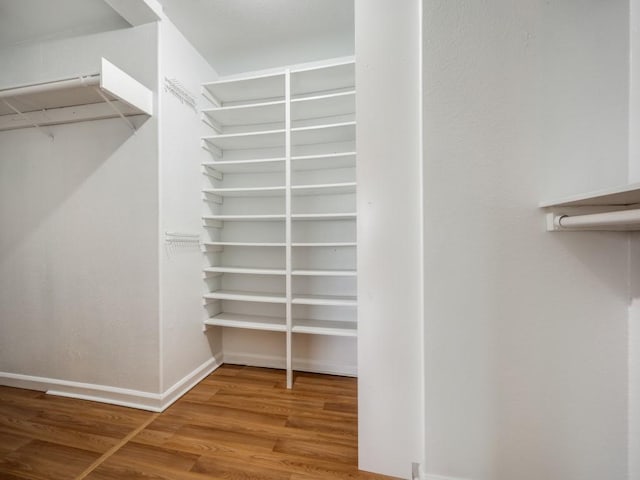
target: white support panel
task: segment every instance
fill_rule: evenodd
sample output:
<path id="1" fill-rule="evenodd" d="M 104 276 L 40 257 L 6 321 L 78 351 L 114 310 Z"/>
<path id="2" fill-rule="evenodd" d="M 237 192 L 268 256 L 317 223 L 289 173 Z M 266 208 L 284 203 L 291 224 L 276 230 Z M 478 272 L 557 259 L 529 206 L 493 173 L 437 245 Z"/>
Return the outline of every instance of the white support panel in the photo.
<path id="1" fill-rule="evenodd" d="M 153 112 L 153 94 L 150 90 L 114 65 L 104 58 L 102 58 L 101 65 L 100 88 L 106 91 L 120 100 L 143 113 L 151 116 Z"/>
<path id="2" fill-rule="evenodd" d="M 211 292 L 204 295 L 203 298 L 207 300 L 232 300 L 250 302 L 273 303 L 277 303 L 286 304 L 286 296 L 282 295 L 257 292 L 231 291 L 227 290 L 216 290 L 218 291 Z"/>
<path id="3" fill-rule="evenodd" d="M 356 337 L 357 335 L 357 323 L 350 321 L 334 321 L 326 320 L 304 319 L 294 319 L 294 323 L 292 329 L 293 333 L 299 333 L 321 335 L 335 336 Z"/>
<path id="4" fill-rule="evenodd" d="M 204 325 L 257 330 L 281 332 L 286 332 L 286 324 L 284 318 L 253 315 L 243 315 L 224 312 L 204 321 Z"/>
<path id="5" fill-rule="evenodd" d="M 278 275 L 283 276 L 286 274 L 286 270 L 282 269 L 262 268 L 241 267 L 225 266 L 212 266 L 210 267 L 205 267 L 203 272 L 210 273 L 226 273 L 241 274 L 264 275 Z"/>
<path id="6" fill-rule="evenodd" d="M 574 215 L 566 215 L 549 213 L 547 217 L 547 230 L 552 231 L 575 230 L 592 230 L 627 231 L 640 231 L 640 209 L 631 209 L 629 210 L 622 210 L 605 212 Z"/>

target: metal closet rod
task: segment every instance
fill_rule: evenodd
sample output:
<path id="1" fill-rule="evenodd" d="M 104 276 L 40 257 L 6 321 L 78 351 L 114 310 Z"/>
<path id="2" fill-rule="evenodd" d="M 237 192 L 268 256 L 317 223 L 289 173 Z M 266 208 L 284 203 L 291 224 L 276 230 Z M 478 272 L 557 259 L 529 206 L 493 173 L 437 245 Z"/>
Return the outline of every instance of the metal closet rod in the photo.
<path id="1" fill-rule="evenodd" d="M 566 228 L 587 228 L 610 227 L 623 227 L 633 225 L 640 225 L 640 209 L 627 210 L 590 214 L 572 216 L 566 215 L 557 216 L 554 221 L 557 227 Z"/>
<path id="2" fill-rule="evenodd" d="M 100 84 L 100 74 L 95 74 L 93 75 L 83 76 L 43 83 L 19 87 L 0 90 L 0 98 L 14 97 L 23 95 L 47 92 L 73 87 L 88 86 L 95 86 Z"/>

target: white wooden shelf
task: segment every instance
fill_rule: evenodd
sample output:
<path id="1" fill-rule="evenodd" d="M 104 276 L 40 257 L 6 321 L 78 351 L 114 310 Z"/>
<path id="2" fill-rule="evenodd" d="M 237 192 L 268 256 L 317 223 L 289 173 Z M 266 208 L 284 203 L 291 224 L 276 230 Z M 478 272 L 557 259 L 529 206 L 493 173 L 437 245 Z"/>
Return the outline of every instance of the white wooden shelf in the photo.
<path id="1" fill-rule="evenodd" d="M 217 246 L 225 247 L 223 246 L 238 247 L 285 247 L 287 243 L 267 242 L 237 242 L 215 241 L 208 241 L 202 243 L 206 246 L 219 247 Z"/>
<path id="2" fill-rule="evenodd" d="M 298 294 L 294 294 L 291 303 L 299 305 L 312 305 L 335 306 L 357 306 L 357 298 L 354 296 L 336 296 L 318 295 Z"/>
<path id="3" fill-rule="evenodd" d="M 202 138 L 205 142 L 216 148 L 223 150 L 257 149 L 262 148 L 280 147 L 284 146 L 285 138 L 285 129 L 274 129 L 276 130 L 257 131 L 207 136 Z"/>
<path id="4" fill-rule="evenodd" d="M 342 168 L 355 167 L 356 152 L 352 151 L 347 152 L 339 152 L 317 155 L 292 156 L 292 169 L 296 171 L 332 169 Z"/>
<path id="5" fill-rule="evenodd" d="M 551 201 L 541 203 L 540 207 L 550 208 L 555 207 L 569 207 L 592 206 L 625 206 L 629 205 L 640 204 L 640 182 L 626 185 L 573 195 Z"/>
<path id="6" fill-rule="evenodd" d="M 292 120 L 296 121 L 308 119 L 339 116 L 346 115 L 353 115 L 355 112 L 355 89 L 350 91 L 326 94 L 294 99 L 291 100 L 291 112 Z"/>
<path id="7" fill-rule="evenodd" d="M 317 144 L 346 142 L 355 140 L 355 128 L 356 124 L 354 121 L 344 122 L 303 127 L 291 128 L 291 142 L 292 146 L 297 146 Z"/>
<path id="8" fill-rule="evenodd" d="M 135 130 L 135 126 L 126 117 L 141 115 L 151 116 L 153 112 L 153 95 L 151 91 L 102 57 L 100 73 L 31 85 L 26 85 L 0 90 L 0 131 L 32 127 L 42 128 L 48 126 L 121 117 Z"/>
<path id="9" fill-rule="evenodd" d="M 285 221 L 285 215 L 279 214 L 265 214 L 263 215 L 206 215 L 201 218 L 206 221 Z"/>
<path id="10" fill-rule="evenodd" d="M 355 76 L 355 61 L 345 61 L 328 66 L 305 68 L 292 70 L 291 75 L 291 89 L 293 97 L 321 92 L 326 92 L 353 88 Z"/>
<path id="11" fill-rule="evenodd" d="M 204 273 L 225 273 L 242 274 L 265 275 L 286 275 L 286 270 L 282 269 L 264 268 L 235 267 L 229 266 L 212 266 L 204 268 Z"/>
<path id="12" fill-rule="evenodd" d="M 274 73 L 276 74 L 258 75 L 249 77 L 237 78 L 227 78 L 216 81 L 203 84 L 203 90 L 221 106 L 234 102 L 255 102 L 259 100 L 272 101 L 275 99 L 283 99 L 285 95 L 285 78 L 284 73 Z"/>
<path id="13" fill-rule="evenodd" d="M 342 220 L 351 220 L 357 217 L 357 213 L 309 213 L 307 214 L 292 214 L 291 216 L 292 220 L 303 221 Z"/>
<path id="14" fill-rule="evenodd" d="M 353 277 L 357 276 L 357 270 L 342 270 L 320 269 L 296 269 L 292 271 L 292 275 L 297 276 L 318 276 L 341 277 Z"/>
<path id="15" fill-rule="evenodd" d="M 325 320 L 303 319 L 293 319 L 292 333 L 297 333 L 334 336 L 357 337 L 357 323 L 352 321 L 337 321 Z"/>
<path id="16" fill-rule="evenodd" d="M 215 316 L 204 321 L 205 325 L 226 327 L 268 331 L 285 332 L 287 327 L 285 318 L 253 315 L 243 315 L 223 312 Z"/>
<path id="17" fill-rule="evenodd" d="M 287 301 L 286 296 L 282 295 L 257 292 L 234 291 L 230 290 L 217 290 L 206 294 L 203 297 L 208 300 L 231 300 L 249 302 L 274 303 L 283 304 Z"/>
<path id="18" fill-rule="evenodd" d="M 357 247 L 357 242 L 294 242 L 291 247 Z"/>
<path id="19" fill-rule="evenodd" d="M 225 173 L 258 173 L 284 171 L 285 169 L 285 157 L 278 157 L 276 158 L 255 159 L 245 160 L 217 161 L 203 163 L 203 166 Z"/>
<path id="20" fill-rule="evenodd" d="M 232 106 L 226 107 L 218 107 L 202 109 L 202 113 L 206 116 L 205 121 L 210 121 L 220 126 L 229 126 L 252 125 L 275 123 L 280 122 L 284 122 L 285 114 L 285 103 L 283 99 L 279 101 Z"/>
<path id="21" fill-rule="evenodd" d="M 203 193 L 221 196 L 236 197 L 243 197 L 254 196 L 258 197 L 273 196 L 284 196 L 286 188 L 285 186 L 274 186 L 272 187 L 245 187 L 223 188 L 217 188 L 203 189 Z"/>
<path id="22" fill-rule="evenodd" d="M 347 182 L 343 183 L 324 184 L 310 185 L 296 185 L 291 187 L 291 191 L 293 195 L 318 195 L 341 194 L 355 193 L 356 189 L 356 182 Z"/>

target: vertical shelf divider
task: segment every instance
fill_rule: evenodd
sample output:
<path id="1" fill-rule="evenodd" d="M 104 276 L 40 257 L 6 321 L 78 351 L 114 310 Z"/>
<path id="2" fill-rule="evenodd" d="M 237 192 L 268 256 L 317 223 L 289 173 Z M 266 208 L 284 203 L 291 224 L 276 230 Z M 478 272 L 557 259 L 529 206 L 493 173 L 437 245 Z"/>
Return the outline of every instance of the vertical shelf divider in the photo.
<path id="1" fill-rule="evenodd" d="M 291 192 L 291 77 L 291 73 L 290 69 L 286 69 L 285 74 L 285 238 L 286 298 L 286 378 L 287 388 L 291 390 L 293 383 L 292 354 L 292 241 Z"/>

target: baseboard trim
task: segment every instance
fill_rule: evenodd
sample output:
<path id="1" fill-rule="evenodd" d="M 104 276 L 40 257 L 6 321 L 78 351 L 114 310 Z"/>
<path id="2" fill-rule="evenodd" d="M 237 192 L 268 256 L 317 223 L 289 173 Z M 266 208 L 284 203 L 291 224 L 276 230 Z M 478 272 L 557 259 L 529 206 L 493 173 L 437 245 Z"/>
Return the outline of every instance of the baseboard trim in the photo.
<path id="1" fill-rule="evenodd" d="M 0 372 L 0 385 L 40 391 L 44 391 L 48 394 L 116 405 L 155 412 L 162 412 L 205 377 L 219 367 L 222 363 L 222 355 L 218 354 L 205 362 L 184 377 L 162 394 L 102 385 L 63 380 L 51 378 Z"/>
<path id="2" fill-rule="evenodd" d="M 355 377 L 357 376 L 357 367 L 348 365 L 335 364 L 320 362 L 312 360 L 293 358 L 292 363 L 293 369 L 297 371 Z M 286 369 L 286 362 L 284 357 L 265 355 L 238 353 L 224 353 L 223 358 L 223 363 L 269 368 L 282 369 Z"/>

